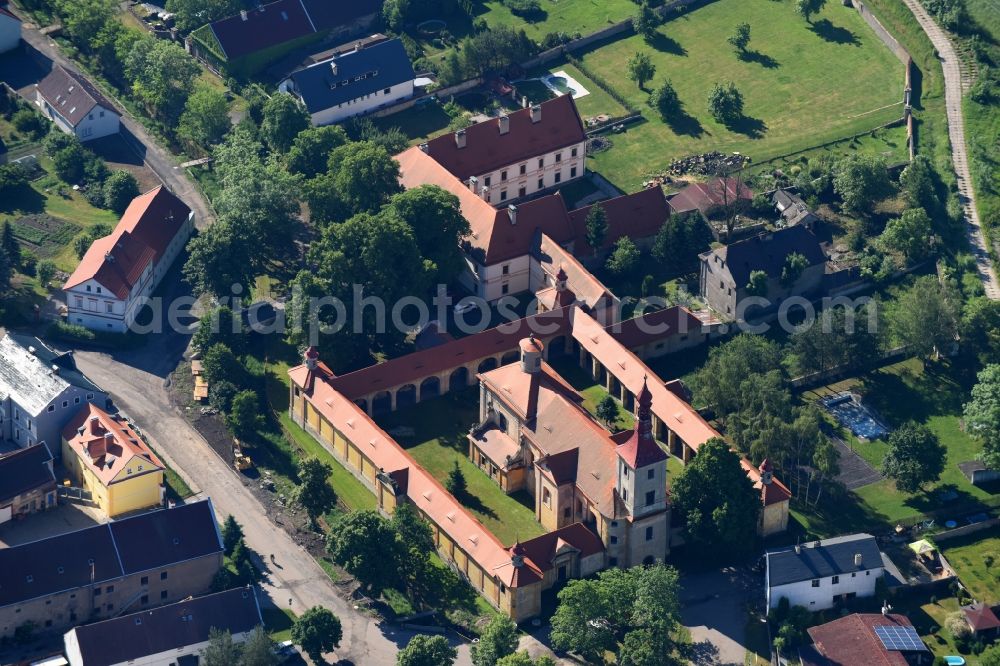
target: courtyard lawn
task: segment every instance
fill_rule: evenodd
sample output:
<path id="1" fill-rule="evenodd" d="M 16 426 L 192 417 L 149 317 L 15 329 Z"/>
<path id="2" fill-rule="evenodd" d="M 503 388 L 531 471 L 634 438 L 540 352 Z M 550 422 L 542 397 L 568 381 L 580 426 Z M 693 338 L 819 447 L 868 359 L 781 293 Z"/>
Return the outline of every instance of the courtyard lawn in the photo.
<path id="1" fill-rule="evenodd" d="M 531 497 L 524 492 L 509 496 L 468 458 L 468 430 L 478 419 L 478 391 L 472 389 L 455 394 L 448 394 L 378 418 L 379 425 L 388 432 L 398 427 L 414 429 L 414 436 L 397 436 L 396 441 L 406 448 L 422 467 L 444 483 L 456 460 L 467 482 L 469 496 L 463 503 L 503 544 L 508 545 L 519 539 L 523 541 L 544 534 L 544 529 L 536 522 Z"/>
<path id="2" fill-rule="evenodd" d="M 417 145 L 449 131 L 449 124 L 452 118 L 442 109 L 442 104 L 436 101 L 429 101 L 390 115 L 373 119 L 376 126 L 383 131 L 393 127 L 399 128 L 409 139 L 411 145 Z"/>
<path id="3" fill-rule="evenodd" d="M 603 385 L 599 384 L 572 359 L 568 358 L 557 361 L 552 364 L 554 369 L 583 396 L 582 406 L 598 420 L 597 413 L 597 405 L 609 394 Z M 612 431 L 618 431 L 633 428 L 635 423 L 634 415 L 630 412 L 619 402 L 619 415 L 616 424 Z"/>
<path id="4" fill-rule="evenodd" d="M 829 2 L 811 25 L 796 13 L 792 0 L 719 0 L 673 19 L 659 28 L 660 37 L 652 46 L 637 35 L 604 43 L 582 54 L 584 64 L 614 85 L 633 104 L 646 109 L 647 93 L 623 77 L 628 59 L 639 50 L 649 55 L 658 70 L 648 89 L 670 78 L 683 104 L 684 117 L 667 125 L 651 111 L 646 112 L 647 122 L 630 126 L 626 133 L 611 136 L 613 148 L 593 157 L 591 166 L 624 190 L 637 190 L 646 174 L 664 169 L 672 159 L 712 150 L 741 152 L 759 161 L 795 152 L 877 127 L 902 116 L 903 67 L 853 9 Z M 744 119 L 731 128 L 717 123 L 707 111 L 707 97 L 714 82 L 734 81 L 745 97 Z M 740 58 L 724 39 L 744 20 L 751 25 L 752 37 L 747 57 Z"/>
<path id="5" fill-rule="evenodd" d="M 859 379 L 842 381 L 819 390 L 806 392 L 801 398 L 811 401 L 833 392 L 852 389 L 860 393 L 892 429 L 910 420 L 927 425 L 947 448 L 947 458 L 940 480 L 928 486 L 926 492 L 911 494 L 899 492 L 891 481 L 885 480 L 859 488 L 849 495 L 857 500 L 855 507 L 823 507 L 819 509 L 796 507 L 799 520 L 811 532 L 825 536 L 861 528 L 874 529 L 892 525 L 901 520 L 910 520 L 934 511 L 941 521 L 1000 504 L 1000 499 L 988 488 L 974 487 L 962 473 L 957 464 L 975 459 L 981 447 L 961 430 L 961 404 L 967 399 L 969 386 L 968 369 L 955 367 L 946 361 L 925 364 L 916 358 L 883 367 Z M 854 448 L 875 467 L 879 466 L 887 448 L 884 442 L 862 442 L 853 439 Z M 949 501 L 941 498 L 941 491 L 953 491 L 957 496 Z"/>
<path id="6" fill-rule="evenodd" d="M 943 542 L 939 545 L 945 557 L 955 570 L 962 582 L 966 586 L 973 598 L 989 604 L 994 604 L 1000 601 L 1000 541 L 1000 528 L 993 528 L 986 531 L 976 533 Z"/>

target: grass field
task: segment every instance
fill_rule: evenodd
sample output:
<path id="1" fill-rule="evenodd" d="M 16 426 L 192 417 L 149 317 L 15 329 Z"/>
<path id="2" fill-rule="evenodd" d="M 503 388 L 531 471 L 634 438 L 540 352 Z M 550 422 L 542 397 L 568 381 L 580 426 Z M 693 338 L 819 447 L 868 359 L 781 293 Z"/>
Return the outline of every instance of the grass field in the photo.
<path id="1" fill-rule="evenodd" d="M 644 107 L 648 94 L 623 77 L 628 59 L 639 50 L 650 55 L 658 71 L 649 87 L 669 78 L 679 94 L 686 116 L 668 126 L 651 112 L 645 114 L 649 120 L 611 138 L 615 147 L 594 157 L 591 165 L 622 189 L 636 190 L 645 174 L 664 168 L 672 158 L 713 150 L 742 152 L 757 160 L 769 159 L 865 131 L 902 116 L 903 67 L 855 12 L 836 3 L 829 3 L 810 26 L 795 11 L 792 0 L 718 0 L 668 22 L 659 28 L 660 38 L 650 46 L 638 35 L 605 43 L 583 54 L 583 63 L 617 87 L 634 105 Z M 715 122 L 707 111 L 707 96 L 714 82 L 734 81 L 745 96 L 745 119 L 731 128 Z M 752 35 L 748 56 L 740 59 L 724 39 L 742 21 L 750 22 Z"/>
<path id="2" fill-rule="evenodd" d="M 986 506 L 994 506 L 1000 499 L 988 489 L 973 486 L 957 467 L 959 463 L 975 459 L 981 447 L 961 430 L 961 407 L 968 395 L 968 381 L 963 370 L 945 362 L 925 365 L 919 360 L 911 359 L 884 368 L 859 379 L 847 380 L 830 385 L 823 390 L 807 392 L 803 397 L 806 401 L 851 388 L 861 393 L 892 428 L 910 420 L 925 424 L 936 434 L 947 449 L 947 456 L 940 480 L 927 486 L 927 491 L 910 494 L 899 492 L 891 481 L 885 480 L 859 488 L 847 497 L 857 500 L 855 506 L 839 506 L 829 511 L 799 513 L 799 518 L 811 531 L 826 536 L 861 529 L 877 529 L 933 511 L 946 511 L 954 506 L 955 515 L 942 515 L 941 520 L 960 516 Z M 861 442 L 845 436 L 868 462 L 878 468 L 887 449 L 885 442 Z M 940 491 L 953 490 L 958 497 L 946 503 L 940 497 Z"/>
<path id="3" fill-rule="evenodd" d="M 545 68 L 534 70 L 528 75 L 524 81 L 514 82 L 519 94 L 527 96 L 532 103 L 539 103 L 556 96 L 553 92 L 537 79 L 547 74 L 563 71 L 574 78 L 590 93 L 574 101 L 583 120 L 601 114 L 606 114 L 613 117 L 619 117 L 627 114 L 626 109 L 576 67 L 563 58 L 548 64 Z"/>
<path id="4" fill-rule="evenodd" d="M 448 394 L 378 418 L 379 425 L 388 432 L 399 425 L 415 429 L 415 435 L 411 437 L 397 437 L 397 441 L 408 450 L 421 466 L 443 483 L 457 460 L 467 482 L 469 496 L 463 503 L 503 544 L 512 544 L 516 539 L 525 540 L 542 534 L 544 530 L 535 520 L 530 497 L 525 493 L 509 496 L 468 458 L 468 429 L 478 420 L 477 391 L 471 390 L 456 394 Z"/>
<path id="5" fill-rule="evenodd" d="M 484 18 L 491 27 L 505 25 L 524 30 L 533 39 L 540 41 L 550 32 L 580 33 L 584 35 L 591 33 L 623 20 L 635 14 L 637 10 L 636 4 L 631 0 L 540 0 L 542 12 L 530 22 L 511 13 L 500 0 L 487 0 L 478 7 L 476 18 Z"/>
<path id="6" fill-rule="evenodd" d="M 967 587 L 974 598 L 993 605 L 1000 600 L 1000 528 L 994 528 L 989 530 L 968 535 L 944 542 L 940 546 L 945 557 L 952 565 L 962 582 Z M 987 557 L 991 558 L 991 564 L 987 564 Z"/>

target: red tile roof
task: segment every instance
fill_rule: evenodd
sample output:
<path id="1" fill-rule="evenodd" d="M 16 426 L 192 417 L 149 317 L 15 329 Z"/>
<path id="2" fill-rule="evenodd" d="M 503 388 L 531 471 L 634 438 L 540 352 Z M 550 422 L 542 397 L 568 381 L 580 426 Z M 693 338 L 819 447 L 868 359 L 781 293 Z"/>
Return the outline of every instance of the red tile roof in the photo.
<path id="1" fill-rule="evenodd" d="M 873 629 L 877 626 L 912 626 L 908 618 L 902 615 L 860 614 L 856 613 L 807 630 L 817 652 L 827 659 L 831 666 L 907 666 L 907 660 L 902 652 L 886 650 Z"/>
<path id="2" fill-rule="evenodd" d="M 586 134 L 571 95 L 563 95 L 541 104 L 541 119 L 534 124 L 531 120 L 531 108 L 523 108 L 509 115 L 509 133 L 499 134 L 499 119 L 492 119 L 465 128 L 466 146 L 458 149 L 454 133 L 445 134 L 427 142 L 428 154 L 463 183 L 471 176 L 481 176 L 502 167 L 511 165 L 586 141 Z"/>
<path id="3" fill-rule="evenodd" d="M 661 188 L 655 187 L 641 190 L 574 210 L 569 213 L 570 219 L 576 231 L 574 250 L 578 256 L 584 256 L 594 251 L 587 241 L 586 226 L 586 218 L 593 206 L 599 205 L 604 208 L 608 225 L 608 230 L 602 248 L 610 248 L 622 237 L 627 236 L 633 239 L 653 237 L 668 219 L 671 211 Z"/>
<path id="4" fill-rule="evenodd" d="M 1000 620 L 989 606 L 980 602 L 961 607 L 968 623 L 973 630 L 977 632 L 1000 628 Z"/>
<path id="5" fill-rule="evenodd" d="M 331 386 L 351 399 L 361 398 L 371 393 L 418 380 L 423 378 L 487 356 L 495 355 L 518 349 L 519 341 L 532 332 L 548 335 L 557 335 L 568 332 L 570 327 L 568 309 L 561 309 L 538 314 L 437 346 L 329 379 Z"/>
<path id="6" fill-rule="evenodd" d="M 279 0 L 245 12 L 246 19 L 240 14 L 216 21 L 210 25 L 227 59 L 232 60 L 316 32 L 300 0 Z"/>
<path id="7" fill-rule="evenodd" d="M 37 90 L 50 105 L 75 128 L 98 104 L 115 114 L 115 108 L 87 79 L 56 64 L 44 78 L 36 84 Z"/>
<path id="8" fill-rule="evenodd" d="M 164 187 L 160 186 L 133 199 L 112 233 L 94 241 L 62 289 L 70 289 L 91 279 L 95 280 L 122 300 L 126 300 L 133 286 L 138 282 L 147 266 L 157 261 L 189 217 L 191 210 Z"/>
<path id="9" fill-rule="evenodd" d="M 672 306 L 608 326 L 606 330 L 621 344 L 630 349 L 634 349 L 643 345 L 661 340 L 668 336 L 679 335 L 701 332 L 702 322 L 687 309 L 682 306 Z"/>
<path id="10" fill-rule="evenodd" d="M 774 476 L 769 462 L 766 458 L 758 469 L 747 458 L 741 458 L 741 465 L 749 478 L 753 483 L 755 489 L 761 492 L 761 499 L 764 506 L 770 505 L 790 500 L 792 493 L 778 478 Z M 771 483 L 763 484 L 763 475 L 765 471 L 771 472 Z"/>
<path id="11" fill-rule="evenodd" d="M 589 307 L 593 308 L 601 299 L 612 296 L 610 290 L 578 261 L 570 252 L 566 250 L 554 239 L 543 232 L 536 255 L 543 271 L 550 276 L 557 276 L 559 271 L 565 272 L 567 286 L 577 300 Z M 551 297 L 555 301 L 555 293 Z"/>
<path id="12" fill-rule="evenodd" d="M 163 470 L 163 464 L 123 418 L 109 414 L 92 404 L 88 404 L 79 411 L 63 430 L 63 437 L 80 460 L 105 486 L 110 485 L 123 469 L 131 466 L 136 457 L 144 469 L 140 472 L 137 466 L 128 479 Z"/>
<path id="13" fill-rule="evenodd" d="M 599 537 L 582 523 L 573 523 L 525 542 L 516 543 L 509 549 L 512 559 L 519 556 L 524 562 L 519 568 L 512 563 L 502 568 L 506 573 L 508 569 L 511 580 L 516 581 L 513 586 L 528 584 L 542 580 L 544 574 L 553 568 L 553 561 L 557 555 L 567 552 L 578 551 L 581 559 L 604 551 L 604 546 Z"/>
<path id="14" fill-rule="evenodd" d="M 746 185 L 731 177 L 724 178 L 714 178 L 704 183 L 694 183 L 684 188 L 669 200 L 670 209 L 678 213 L 688 212 L 696 210 L 705 213 L 713 207 L 723 205 L 727 199 L 731 206 L 737 199 L 752 200 L 754 193 Z"/>
<path id="15" fill-rule="evenodd" d="M 655 441 L 652 431 L 651 413 L 652 395 L 644 379 L 643 387 L 636 398 L 638 411 L 634 429 L 630 436 L 617 448 L 617 455 L 634 470 L 668 459 L 667 455 Z"/>

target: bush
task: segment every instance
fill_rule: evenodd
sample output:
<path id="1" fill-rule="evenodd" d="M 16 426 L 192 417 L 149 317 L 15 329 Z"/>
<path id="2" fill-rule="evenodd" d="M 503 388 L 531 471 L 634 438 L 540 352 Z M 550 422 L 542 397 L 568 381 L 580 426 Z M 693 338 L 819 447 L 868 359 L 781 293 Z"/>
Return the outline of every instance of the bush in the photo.
<path id="1" fill-rule="evenodd" d="M 60 321 L 57 321 L 53 323 L 48 332 L 49 337 L 59 340 L 78 342 L 93 342 L 96 338 L 95 333 L 85 327 Z"/>
<path id="2" fill-rule="evenodd" d="M 649 96 L 648 103 L 650 106 L 658 111 L 662 119 L 666 121 L 678 114 L 681 108 L 681 104 L 677 93 L 669 80 L 662 82 Z"/>
<path id="3" fill-rule="evenodd" d="M 503 4 L 515 15 L 529 20 L 533 17 L 538 17 L 541 13 L 541 8 L 539 0 L 503 0 Z"/>
<path id="4" fill-rule="evenodd" d="M 43 260 L 37 264 L 37 275 L 40 285 L 43 289 L 47 289 L 57 270 L 56 265 L 51 260 Z"/>
<path id="5" fill-rule="evenodd" d="M 36 140 L 44 136 L 46 129 L 46 122 L 39 114 L 28 108 L 22 108 L 14 113 L 11 120 L 15 128 L 20 132 L 27 135 Z"/>
<path id="6" fill-rule="evenodd" d="M 105 207 L 120 215 L 124 212 L 132 200 L 139 195 L 138 183 L 133 175 L 126 171 L 119 170 L 110 175 L 105 182 L 102 193 Z"/>

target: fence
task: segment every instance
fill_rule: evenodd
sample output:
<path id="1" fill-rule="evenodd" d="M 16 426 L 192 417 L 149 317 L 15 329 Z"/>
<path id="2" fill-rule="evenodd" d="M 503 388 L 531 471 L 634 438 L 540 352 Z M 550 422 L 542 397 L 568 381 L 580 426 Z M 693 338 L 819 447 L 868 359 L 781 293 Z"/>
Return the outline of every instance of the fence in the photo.
<path id="1" fill-rule="evenodd" d="M 485 79 L 479 78 L 474 78 L 446 87 L 435 90 L 431 92 L 425 92 L 394 105 L 381 109 L 369 114 L 372 117 L 386 117 L 403 111 L 413 107 L 421 100 L 433 95 L 442 98 L 463 93 L 473 89 L 483 84 Z"/>
<path id="2" fill-rule="evenodd" d="M 934 542 L 938 543 L 963 536 L 992 528 L 1000 524 L 1000 519 L 996 518 L 992 518 L 988 520 L 972 524 L 941 532 L 933 535 Z"/>

